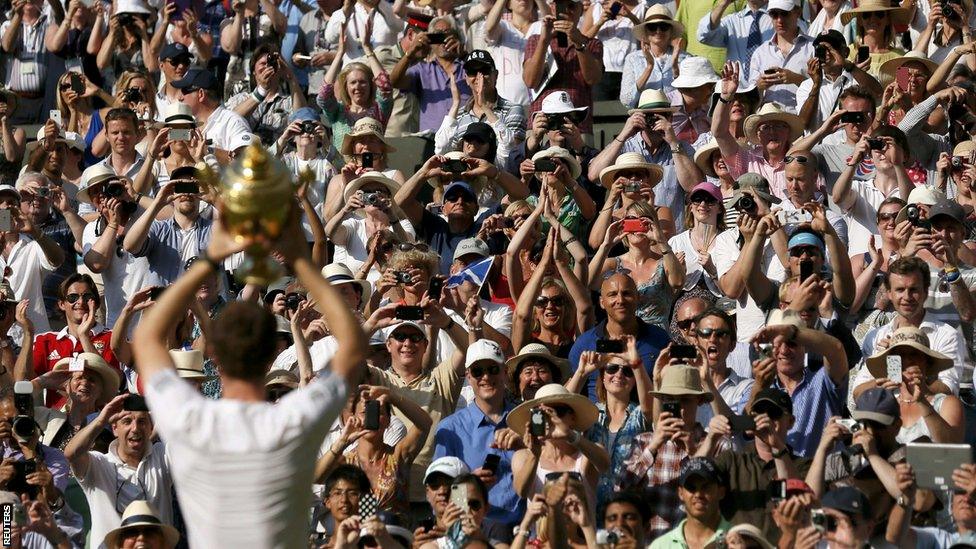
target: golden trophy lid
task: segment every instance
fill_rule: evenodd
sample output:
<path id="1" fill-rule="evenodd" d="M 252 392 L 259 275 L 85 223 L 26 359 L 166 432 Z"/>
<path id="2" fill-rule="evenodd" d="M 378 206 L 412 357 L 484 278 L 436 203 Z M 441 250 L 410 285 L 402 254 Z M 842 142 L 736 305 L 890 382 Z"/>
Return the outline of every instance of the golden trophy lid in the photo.
<path id="1" fill-rule="evenodd" d="M 289 204 L 293 199 L 295 187 L 290 171 L 280 159 L 271 155 L 260 143 L 253 143 L 226 168 L 220 180 L 223 207 L 238 215 L 256 214 L 276 209 Z"/>

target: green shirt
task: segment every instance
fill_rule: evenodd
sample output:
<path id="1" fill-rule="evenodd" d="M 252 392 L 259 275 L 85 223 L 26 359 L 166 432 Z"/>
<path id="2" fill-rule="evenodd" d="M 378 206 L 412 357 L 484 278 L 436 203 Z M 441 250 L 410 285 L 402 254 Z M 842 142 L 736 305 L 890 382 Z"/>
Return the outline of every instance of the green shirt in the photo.
<path id="1" fill-rule="evenodd" d="M 687 44 L 686 50 L 689 54 L 706 58 L 710 61 L 713 67 L 717 72 L 721 71 L 726 59 L 726 49 L 702 44 L 697 38 L 697 29 L 701 18 L 710 18 L 711 9 L 721 0 L 683 0 L 679 4 L 674 18 L 684 25 Z M 735 0 L 725 9 L 724 16 L 734 13 L 742 9 L 748 4 L 743 0 Z"/>
<path id="2" fill-rule="evenodd" d="M 688 518 L 681 521 L 676 527 L 658 538 L 649 546 L 649 549 L 659 549 L 688 548 L 689 546 L 684 538 L 683 528 Z M 732 526 L 723 516 L 714 535 L 706 542 L 706 546 L 718 541 L 724 541 L 724 536 Z"/>

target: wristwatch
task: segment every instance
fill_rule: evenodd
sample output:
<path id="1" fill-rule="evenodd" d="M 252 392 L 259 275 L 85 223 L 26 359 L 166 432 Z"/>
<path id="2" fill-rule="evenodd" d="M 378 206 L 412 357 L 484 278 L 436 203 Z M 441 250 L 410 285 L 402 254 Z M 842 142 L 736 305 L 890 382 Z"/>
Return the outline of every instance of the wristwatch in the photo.
<path id="1" fill-rule="evenodd" d="M 788 454 L 788 449 L 789 448 L 785 447 L 781 450 L 777 451 L 772 451 L 771 454 L 774 459 L 782 458 L 783 457 Z"/>
<path id="2" fill-rule="evenodd" d="M 684 151 L 682 147 L 680 142 L 671 145 L 670 148 L 672 154 L 682 154 Z"/>

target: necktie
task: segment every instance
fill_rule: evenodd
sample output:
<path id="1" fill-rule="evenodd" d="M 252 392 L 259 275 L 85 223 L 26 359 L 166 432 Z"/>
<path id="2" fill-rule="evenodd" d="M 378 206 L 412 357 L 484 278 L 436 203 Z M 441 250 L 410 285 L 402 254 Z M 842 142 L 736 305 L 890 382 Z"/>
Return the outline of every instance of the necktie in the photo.
<path id="1" fill-rule="evenodd" d="M 753 19 L 747 39 L 746 49 L 746 58 L 740 61 L 747 67 L 755 51 L 762 42 L 762 35 L 759 24 L 762 13 L 757 10 L 752 13 Z"/>

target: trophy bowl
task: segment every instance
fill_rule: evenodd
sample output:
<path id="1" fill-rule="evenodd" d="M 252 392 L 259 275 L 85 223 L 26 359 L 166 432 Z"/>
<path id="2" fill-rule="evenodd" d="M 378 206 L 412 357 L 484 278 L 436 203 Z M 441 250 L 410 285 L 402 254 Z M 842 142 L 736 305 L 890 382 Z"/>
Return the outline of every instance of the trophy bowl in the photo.
<path id="1" fill-rule="evenodd" d="M 295 183 L 289 170 L 281 160 L 272 156 L 258 143 L 253 143 L 224 170 L 219 182 L 220 194 L 219 209 L 223 225 L 238 241 L 253 240 L 269 241 L 278 238 L 287 222 L 294 206 Z M 237 273 L 246 283 L 266 286 L 282 276 L 282 267 L 270 258 L 266 249 L 256 244 L 244 250 L 247 256 Z"/>

